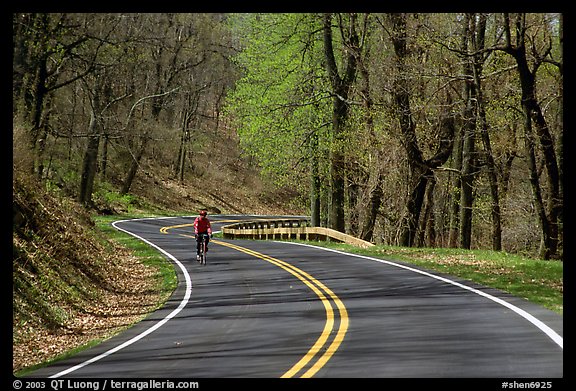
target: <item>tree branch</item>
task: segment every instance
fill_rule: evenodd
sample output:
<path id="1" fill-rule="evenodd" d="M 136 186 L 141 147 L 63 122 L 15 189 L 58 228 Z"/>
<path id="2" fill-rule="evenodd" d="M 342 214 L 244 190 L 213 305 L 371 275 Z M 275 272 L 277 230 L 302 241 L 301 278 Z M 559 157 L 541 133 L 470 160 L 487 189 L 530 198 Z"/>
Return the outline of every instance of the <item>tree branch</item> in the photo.
<path id="1" fill-rule="evenodd" d="M 127 128 L 133 112 L 137 105 L 138 105 L 144 101 L 144 100 L 162 96 L 167 95 L 181 88 L 179 87 L 175 87 L 175 88 L 169 91 L 163 93 L 146 96 L 141 98 L 136 102 L 135 102 L 131 108 L 127 118 L 125 127 L 122 129 L 124 130 L 128 129 Z"/>

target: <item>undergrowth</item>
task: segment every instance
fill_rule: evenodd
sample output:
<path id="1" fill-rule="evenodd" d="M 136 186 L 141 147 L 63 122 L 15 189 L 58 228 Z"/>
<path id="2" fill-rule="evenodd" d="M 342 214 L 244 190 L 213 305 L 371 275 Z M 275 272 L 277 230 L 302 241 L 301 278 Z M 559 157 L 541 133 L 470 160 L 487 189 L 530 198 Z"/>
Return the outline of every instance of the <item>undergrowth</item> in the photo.
<path id="1" fill-rule="evenodd" d="M 52 189 L 40 186 L 24 176 L 15 174 L 13 181 L 13 261 L 12 265 L 13 287 L 13 368 L 15 372 L 51 359 L 69 350 L 86 344 L 95 339 L 105 339 L 128 327 L 148 314 L 166 300 L 175 285 L 165 284 L 157 264 L 144 264 L 127 248 L 98 234 L 94 222 L 87 211 L 72 200 Z"/>

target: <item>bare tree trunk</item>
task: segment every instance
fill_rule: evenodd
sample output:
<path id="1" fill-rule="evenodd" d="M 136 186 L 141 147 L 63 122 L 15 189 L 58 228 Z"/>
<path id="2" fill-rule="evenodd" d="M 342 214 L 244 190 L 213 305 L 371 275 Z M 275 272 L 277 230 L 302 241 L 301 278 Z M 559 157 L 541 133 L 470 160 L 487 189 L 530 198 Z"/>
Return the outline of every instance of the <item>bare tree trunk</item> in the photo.
<path id="1" fill-rule="evenodd" d="M 101 116 L 102 110 L 101 96 L 103 83 L 105 83 L 103 74 L 94 76 L 94 83 L 89 94 L 91 97 L 91 113 L 88 134 L 88 142 L 83 161 L 80 187 L 79 198 L 79 202 L 86 207 L 92 207 L 92 196 L 94 183 L 98 166 L 98 155 L 100 142 L 102 135 L 102 120 Z"/>
<path id="2" fill-rule="evenodd" d="M 44 146 L 45 136 L 43 138 L 42 134 L 45 133 L 46 128 L 42 129 L 42 119 L 44 115 L 45 99 L 48 92 L 46 85 L 48 76 L 46 68 L 46 58 L 42 57 L 37 65 L 32 91 L 32 102 L 33 100 L 32 110 L 30 116 L 32 129 L 31 130 L 31 149 L 35 152 L 34 155 L 33 169 L 38 178 L 41 178 L 42 174 L 42 160 L 40 156 Z"/>
<path id="3" fill-rule="evenodd" d="M 359 236 L 360 216 L 359 211 L 360 189 L 366 182 L 366 174 L 358 162 L 349 161 L 348 165 L 350 170 L 347 170 L 347 182 L 348 204 L 348 216 L 349 214 L 348 223 L 348 234 L 354 236 Z"/>
<path id="4" fill-rule="evenodd" d="M 533 194 L 537 214 L 540 222 L 541 234 L 540 258 L 547 259 L 550 257 L 550 232 L 549 221 L 546 213 L 540 185 L 535 152 L 535 145 L 529 112 L 525 112 L 525 144 L 528 155 L 528 159 L 530 175 L 529 178 Z"/>
<path id="5" fill-rule="evenodd" d="M 436 234 L 434 212 L 434 192 L 437 181 L 434 175 L 431 175 L 428 179 L 427 187 L 425 193 L 424 208 L 424 212 L 421 217 L 421 222 L 419 225 L 418 246 L 434 247 L 436 243 Z"/>
<path id="6" fill-rule="evenodd" d="M 339 75 L 334 52 L 332 38 L 332 14 L 325 14 L 323 27 L 324 39 L 324 50 L 326 65 L 332 88 L 333 97 L 332 128 L 333 145 L 330 158 L 330 178 L 331 200 L 329 212 L 329 227 L 338 231 L 345 232 L 345 218 L 344 214 L 345 192 L 345 179 L 344 175 L 346 167 L 345 157 L 342 151 L 343 135 L 349 113 L 349 103 L 347 102 L 349 91 L 355 79 L 357 67 L 357 54 L 359 39 L 355 28 L 356 20 L 355 15 L 350 15 L 349 33 L 346 39 L 345 46 L 350 48 L 346 57 L 346 67 L 343 77 Z"/>
<path id="7" fill-rule="evenodd" d="M 412 118 L 408 81 L 406 77 L 406 69 L 405 60 L 408 55 L 407 47 L 406 14 L 389 14 L 392 25 L 391 37 L 396 56 L 396 66 L 398 73 L 394 81 L 393 95 L 399 118 L 404 147 L 406 150 L 410 169 L 411 193 L 407 203 L 407 214 L 404 218 L 400 238 L 400 246 L 413 246 L 416 235 L 416 228 L 418 223 L 426 182 L 425 174 L 427 170 L 423 165 L 423 157 L 417 142 L 415 130 L 416 126 Z"/>
<path id="8" fill-rule="evenodd" d="M 52 97 L 50 93 L 46 93 L 43 99 L 43 107 L 41 112 L 40 121 L 38 125 L 38 130 L 37 134 L 38 136 L 36 146 L 36 174 L 39 179 L 43 179 L 45 166 L 44 165 L 46 145 L 48 138 L 48 132 L 49 124 L 50 110 L 45 108 L 50 106 Z"/>
<path id="9" fill-rule="evenodd" d="M 462 161 L 462 144 L 463 140 L 462 129 L 459 128 L 455 136 L 455 147 L 452 155 L 453 157 L 453 161 L 452 168 L 457 171 L 450 192 L 450 213 L 449 232 L 448 247 L 453 248 L 458 247 L 459 222 L 460 208 L 461 179 Z"/>
<path id="10" fill-rule="evenodd" d="M 373 241 L 374 229 L 382 201 L 384 175 L 381 165 L 382 147 L 375 133 L 374 127 L 373 108 L 373 100 L 370 91 L 370 74 L 367 65 L 370 53 L 369 48 L 365 48 L 365 53 L 358 62 L 358 68 L 362 76 L 362 82 L 360 92 L 365 112 L 365 121 L 367 134 L 369 135 L 374 151 L 374 163 L 367 182 L 368 184 L 373 183 L 370 193 L 368 205 L 359 235 L 364 241 Z"/>
<path id="11" fill-rule="evenodd" d="M 418 144 L 416 133 L 416 125 L 413 120 L 410 104 L 410 96 L 406 63 L 408 55 L 407 42 L 407 26 L 405 14 L 390 14 L 390 19 L 392 23 L 391 37 L 396 57 L 396 68 L 398 73 L 393 84 L 393 96 L 398 115 L 403 144 L 407 154 L 410 171 L 410 193 L 407 203 L 407 212 L 403 220 L 400 238 L 400 246 L 412 246 L 416 243 L 418 226 L 428 180 L 433 174 L 433 169 L 438 167 L 446 161 L 452 152 L 454 137 L 454 120 L 450 113 L 452 102 L 450 95 L 446 94 L 447 106 L 447 113 L 444 113 L 439 122 L 440 132 L 439 143 L 435 155 L 428 160 L 424 160 L 423 154 Z"/>
<path id="12" fill-rule="evenodd" d="M 517 32 L 515 46 L 512 42 L 509 14 L 504 14 L 505 23 L 504 27 L 507 41 L 503 50 L 515 58 L 522 91 L 521 102 L 525 116 L 524 124 L 526 145 L 529 154 L 530 180 L 541 226 L 542 238 L 540 252 L 540 257 L 544 259 L 553 258 L 557 256 L 559 236 L 559 228 L 558 224 L 561 219 L 563 200 L 560 196 L 560 177 L 554 145 L 549 128 L 536 97 L 536 73 L 543 59 L 537 59 L 531 70 L 528 62 L 525 43 L 525 35 L 526 29 L 525 14 L 517 14 L 515 28 Z M 546 209 L 544 203 L 536 166 L 536 161 L 533 137 L 533 124 L 539 140 L 544 159 L 544 163 L 547 171 L 548 189 L 548 204 Z"/>
<path id="13" fill-rule="evenodd" d="M 492 151 L 488 129 L 488 124 L 486 116 L 481 79 L 484 59 L 479 54 L 474 54 L 474 81 L 476 86 L 477 104 L 477 114 L 481 136 L 484 148 L 484 154 L 487 167 L 490 186 L 492 203 L 491 210 L 492 234 L 492 249 L 499 252 L 502 248 L 502 235 L 500 205 L 498 183 L 496 172 L 496 167 Z M 485 43 L 486 19 L 486 14 L 480 14 L 476 28 L 473 37 L 474 51 L 477 53 L 485 48 Z"/>
<path id="14" fill-rule="evenodd" d="M 109 137 L 105 134 L 103 137 L 102 155 L 100 163 L 100 176 L 101 180 L 106 180 L 107 171 L 108 163 L 108 155 Z"/>
<path id="15" fill-rule="evenodd" d="M 190 131 L 189 126 L 190 120 L 192 116 L 188 110 L 188 108 L 183 108 L 182 119 L 180 141 L 179 149 L 176 161 L 174 175 L 180 182 L 184 182 L 185 166 L 186 160 L 188 157 L 188 151 L 190 140 Z"/>
<path id="16" fill-rule="evenodd" d="M 495 162 L 492 151 L 484 106 L 481 89 L 480 80 L 477 74 L 478 100 L 479 108 L 480 131 L 485 153 L 484 153 L 487 167 L 490 186 L 492 203 L 491 210 L 492 234 L 492 249 L 499 252 L 502 248 L 502 235 L 499 188 Z"/>
<path id="17" fill-rule="evenodd" d="M 309 145 L 310 167 L 311 173 L 310 180 L 310 201 L 311 223 L 311 227 L 318 227 L 322 224 L 320 223 L 321 205 L 321 182 L 319 172 L 318 149 L 318 136 L 316 132 L 313 132 L 310 137 Z"/>
<path id="18" fill-rule="evenodd" d="M 378 213 L 380 209 L 381 204 L 383 195 L 383 191 L 382 187 L 383 183 L 383 175 L 379 169 L 378 172 L 375 186 L 370 195 L 369 205 L 364 222 L 360 235 L 361 239 L 368 241 L 373 241 L 374 229 Z"/>
<path id="19" fill-rule="evenodd" d="M 473 184 L 476 168 L 475 161 L 476 113 L 477 89 L 474 80 L 474 61 L 472 57 L 468 57 L 464 59 L 464 73 L 465 77 L 464 86 L 464 95 L 466 100 L 466 104 L 463 114 L 464 125 L 463 138 L 461 182 L 460 217 L 459 243 L 461 248 L 469 249 L 471 245 L 473 202 Z M 474 41 L 473 37 L 476 31 L 475 16 L 467 13 L 464 22 L 464 32 L 462 36 L 462 53 L 469 53 L 469 43 Z"/>
<path id="20" fill-rule="evenodd" d="M 144 154 L 148 141 L 148 134 L 144 134 L 142 142 L 140 148 L 136 156 L 131 156 L 133 157 L 131 165 L 123 183 L 122 188 L 120 192 L 123 195 L 128 193 L 135 177 L 140 164 L 140 162 Z"/>
<path id="21" fill-rule="evenodd" d="M 471 246 L 473 196 L 473 182 L 475 174 L 474 154 L 475 152 L 475 125 L 473 117 L 468 117 L 466 123 L 464 133 L 461 182 L 460 205 L 460 212 L 459 221 L 460 225 L 459 234 L 459 243 L 461 248 L 469 249 Z M 473 98 L 469 95 L 467 106 L 471 106 Z M 469 108 L 465 110 L 467 116 L 473 115 Z"/>
<path id="22" fill-rule="evenodd" d="M 97 105 L 98 98 L 94 97 L 94 104 L 89 126 L 89 135 L 88 142 L 83 161 L 80 187 L 79 198 L 79 202 L 86 207 L 90 207 L 92 204 L 92 199 L 93 187 L 97 169 L 97 160 L 100 141 L 99 126 L 98 122 L 99 122 L 98 114 L 94 112 Z"/>
<path id="23" fill-rule="evenodd" d="M 321 195 L 320 197 L 321 185 L 320 178 L 318 172 L 318 165 L 316 160 L 312 164 L 311 189 L 311 200 L 310 198 L 311 206 L 311 227 L 319 227 L 321 224 L 320 220 L 321 210 Z"/>

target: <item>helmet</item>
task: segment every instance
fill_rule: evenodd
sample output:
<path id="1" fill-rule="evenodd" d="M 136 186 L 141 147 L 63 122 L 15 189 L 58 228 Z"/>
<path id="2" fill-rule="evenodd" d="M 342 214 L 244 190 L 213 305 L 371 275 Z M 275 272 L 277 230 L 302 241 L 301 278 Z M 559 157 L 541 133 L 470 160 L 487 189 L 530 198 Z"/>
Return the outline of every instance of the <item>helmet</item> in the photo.
<path id="1" fill-rule="evenodd" d="M 199 214 L 201 215 L 199 216 L 205 216 L 207 215 L 207 211 L 203 210 L 201 210 Z"/>

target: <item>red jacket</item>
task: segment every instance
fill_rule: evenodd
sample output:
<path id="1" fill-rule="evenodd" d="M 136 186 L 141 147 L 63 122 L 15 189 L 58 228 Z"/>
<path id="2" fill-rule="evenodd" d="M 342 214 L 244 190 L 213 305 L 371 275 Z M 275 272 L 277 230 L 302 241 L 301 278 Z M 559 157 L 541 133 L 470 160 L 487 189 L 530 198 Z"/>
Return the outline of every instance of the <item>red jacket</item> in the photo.
<path id="1" fill-rule="evenodd" d="M 209 219 L 205 217 L 200 217 L 199 215 L 194 221 L 194 233 L 196 234 L 201 233 L 205 233 L 212 234 L 211 225 Z"/>

